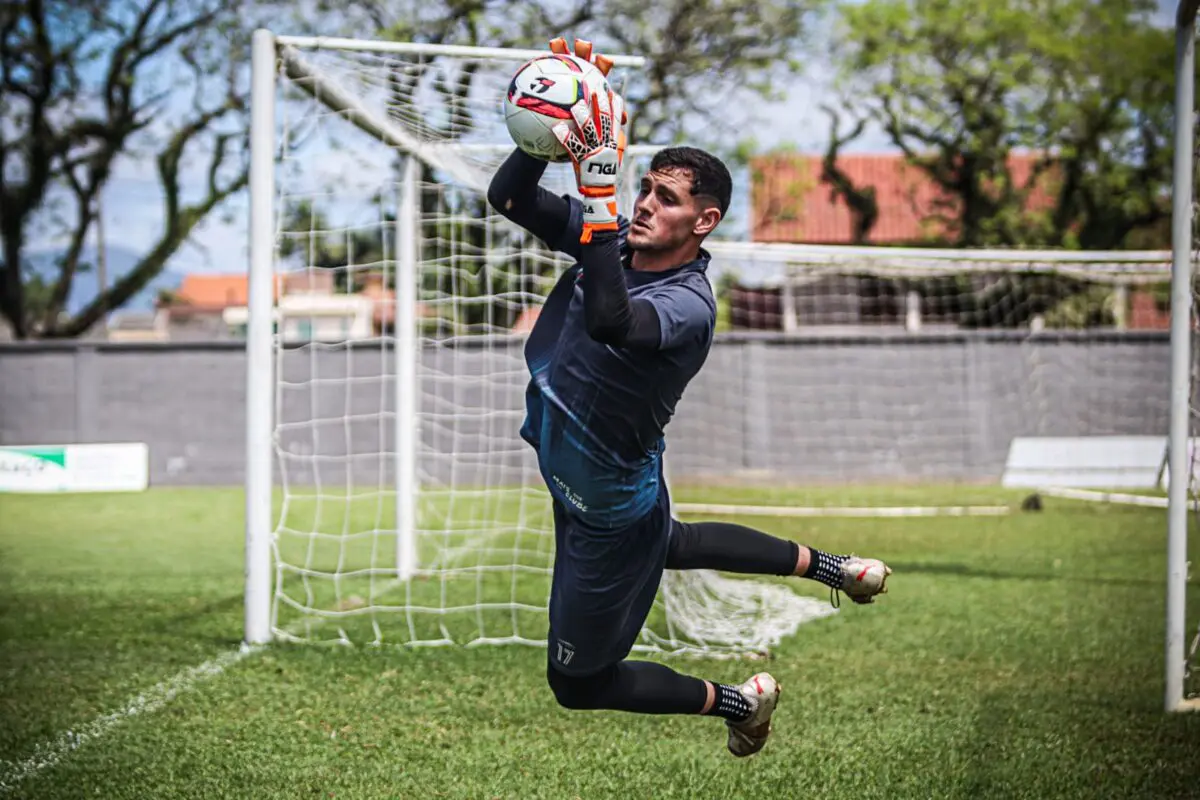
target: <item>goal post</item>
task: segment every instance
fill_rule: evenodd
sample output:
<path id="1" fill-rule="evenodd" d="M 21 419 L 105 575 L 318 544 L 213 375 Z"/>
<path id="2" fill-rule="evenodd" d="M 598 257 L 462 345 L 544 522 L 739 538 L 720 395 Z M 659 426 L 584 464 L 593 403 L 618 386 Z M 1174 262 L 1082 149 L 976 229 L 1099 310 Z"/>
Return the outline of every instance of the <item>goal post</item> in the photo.
<path id="1" fill-rule="evenodd" d="M 252 38 L 250 200 L 246 388 L 245 603 L 244 638 L 248 645 L 265 644 L 271 640 L 273 451 L 273 334 L 271 329 L 273 312 L 274 253 L 275 75 L 276 56 L 274 39 L 269 31 L 256 30 Z"/>
<path id="2" fill-rule="evenodd" d="M 1170 343 L 1171 353 L 1169 438 L 1168 449 L 1171 480 L 1168 489 L 1167 617 L 1165 659 L 1165 706 L 1167 711 L 1200 710 L 1200 697 L 1188 685 L 1200 631 L 1187 617 L 1189 572 L 1188 543 L 1189 506 L 1195 489 L 1189 444 L 1193 436 L 1194 419 L 1193 398 L 1196 390 L 1192 348 L 1196 301 L 1192 273 L 1198 237 L 1194 169 L 1196 156 L 1195 125 L 1195 34 L 1198 0 L 1180 0 L 1176 20 L 1175 115 L 1172 214 L 1172 254 Z"/>
<path id="3" fill-rule="evenodd" d="M 416 325 L 417 293 L 417 261 L 419 254 L 417 235 L 419 208 L 419 166 L 415 156 L 408 156 L 404 162 L 397 208 L 396 242 L 395 319 L 395 389 L 397 394 L 395 435 L 396 477 L 397 579 L 410 580 L 418 566 L 416 539 L 417 465 L 417 377 L 415 367 L 419 356 Z"/>

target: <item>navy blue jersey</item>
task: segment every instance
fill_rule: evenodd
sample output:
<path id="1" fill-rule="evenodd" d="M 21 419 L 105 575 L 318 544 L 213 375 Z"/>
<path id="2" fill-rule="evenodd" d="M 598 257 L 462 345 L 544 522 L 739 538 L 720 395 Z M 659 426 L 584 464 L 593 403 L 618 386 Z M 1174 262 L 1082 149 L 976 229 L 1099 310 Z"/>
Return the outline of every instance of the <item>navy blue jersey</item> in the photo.
<path id="1" fill-rule="evenodd" d="M 702 249 L 698 260 L 666 272 L 623 271 L 630 299 L 644 298 L 652 303 L 661 327 L 658 348 L 615 348 L 592 339 L 586 328 L 579 265 L 565 272 L 549 295 L 524 350 L 531 376 L 526 395 L 526 418 L 520 435 L 537 450 L 540 469 L 549 489 L 571 516 L 591 529 L 624 528 L 649 514 L 658 498 L 664 432 L 685 389 L 707 358 L 715 329 L 716 303 L 706 273 L 710 255 Z M 580 202 L 571 197 L 571 216 L 561 241 L 549 243 L 565 253 L 578 256 L 582 222 Z M 625 241 L 629 222 L 622 218 L 618 237 L 623 264 L 629 265 Z"/>

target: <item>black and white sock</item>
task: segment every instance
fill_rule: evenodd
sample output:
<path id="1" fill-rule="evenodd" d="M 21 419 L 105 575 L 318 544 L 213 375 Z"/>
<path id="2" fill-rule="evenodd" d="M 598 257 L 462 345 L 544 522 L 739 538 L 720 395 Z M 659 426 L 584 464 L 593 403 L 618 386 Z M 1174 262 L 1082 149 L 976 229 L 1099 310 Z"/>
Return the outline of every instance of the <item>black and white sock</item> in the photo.
<path id="1" fill-rule="evenodd" d="M 753 710 L 751 704 L 741 693 L 739 688 L 731 685 L 714 683 L 716 695 L 713 705 L 706 714 L 718 716 L 734 722 L 741 722 L 749 718 Z"/>
<path id="2" fill-rule="evenodd" d="M 822 552 L 814 548 L 810 548 L 810 563 L 803 577 L 815 580 L 835 589 L 841 589 L 842 585 L 841 565 L 850 559 L 848 555 L 834 555 Z"/>

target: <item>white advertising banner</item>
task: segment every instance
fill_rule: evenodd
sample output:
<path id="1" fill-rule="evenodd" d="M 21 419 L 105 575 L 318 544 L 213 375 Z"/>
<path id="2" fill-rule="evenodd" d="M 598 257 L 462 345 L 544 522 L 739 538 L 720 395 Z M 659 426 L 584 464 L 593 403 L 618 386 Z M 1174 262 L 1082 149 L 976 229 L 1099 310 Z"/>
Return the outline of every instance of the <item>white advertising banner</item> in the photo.
<path id="1" fill-rule="evenodd" d="M 0 492 L 16 492 L 20 493 L 143 491 L 147 489 L 149 480 L 148 447 L 145 443 L 112 443 L 36 446 L 0 446 Z"/>

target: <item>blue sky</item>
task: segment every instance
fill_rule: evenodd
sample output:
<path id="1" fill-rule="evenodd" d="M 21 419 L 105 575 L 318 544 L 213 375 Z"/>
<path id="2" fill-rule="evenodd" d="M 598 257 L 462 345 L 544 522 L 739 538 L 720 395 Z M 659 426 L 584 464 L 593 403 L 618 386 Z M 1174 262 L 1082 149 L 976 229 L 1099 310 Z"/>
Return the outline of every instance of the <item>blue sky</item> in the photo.
<path id="1" fill-rule="evenodd" d="M 139 252 L 148 247 L 160 231 L 163 217 L 162 198 L 153 162 L 126 158 L 120 161 L 104 195 L 104 209 L 108 242 L 112 245 Z M 178 251 L 167 266 L 170 274 L 162 283 L 173 286 L 183 274 L 190 272 L 224 273 L 245 271 L 248 255 L 247 224 L 247 194 L 243 192 L 226 202 L 220 211 L 211 215 L 193 234 L 191 242 Z M 819 109 L 819 105 L 831 98 L 829 70 L 824 64 L 812 63 L 803 77 L 795 82 L 786 99 L 767 110 L 769 117 L 782 121 L 779 125 L 759 127 L 754 134 L 763 149 L 789 143 L 804 151 L 819 151 L 827 144 L 828 119 Z M 883 152 L 890 149 L 885 137 L 877 130 L 871 130 L 847 150 L 857 152 Z M 1160 0 L 1160 20 L 1165 25 L 1172 25 L 1175 3 Z M 30 251 L 42 251 L 54 248 L 57 242 L 44 239 L 28 243 Z M 194 188 L 203 177 L 196 168 L 186 179 Z"/>

